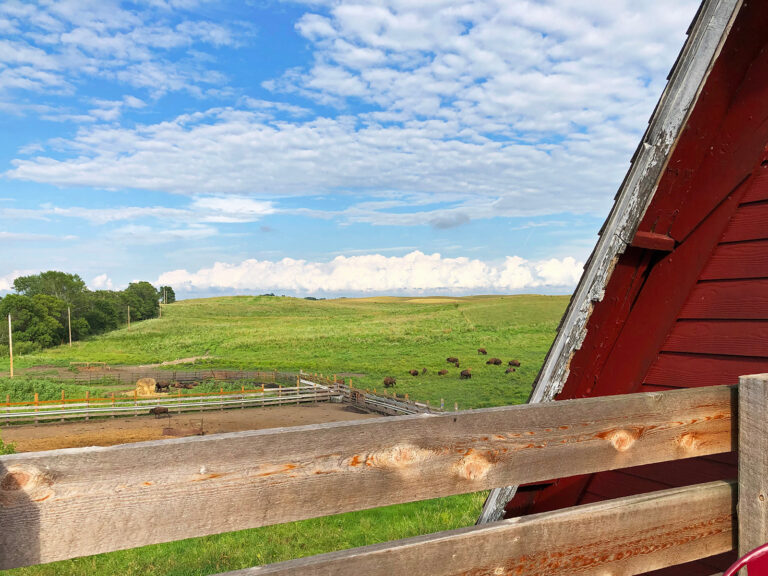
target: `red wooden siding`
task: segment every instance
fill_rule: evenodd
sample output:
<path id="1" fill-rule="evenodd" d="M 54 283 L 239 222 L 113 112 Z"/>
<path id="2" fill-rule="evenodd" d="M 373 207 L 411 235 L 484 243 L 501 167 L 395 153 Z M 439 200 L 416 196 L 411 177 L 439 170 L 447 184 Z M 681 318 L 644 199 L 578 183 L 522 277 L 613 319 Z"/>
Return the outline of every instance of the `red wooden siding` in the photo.
<path id="1" fill-rule="evenodd" d="M 638 230 L 640 239 L 617 260 L 602 301 L 594 304 L 582 345 L 571 358 L 568 378 L 558 399 L 736 383 L 740 375 L 768 371 L 768 141 L 768 36 L 768 2 L 745 3 L 677 144 Z M 736 476 L 735 458 L 731 455 L 718 458 L 705 458 L 560 480 L 548 487 L 527 493 L 514 513 L 532 512 Z M 724 569 L 730 557 L 723 556 L 653 574 L 711 574 Z M 647 242 L 659 235 L 672 237 L 676 245 Z"/>

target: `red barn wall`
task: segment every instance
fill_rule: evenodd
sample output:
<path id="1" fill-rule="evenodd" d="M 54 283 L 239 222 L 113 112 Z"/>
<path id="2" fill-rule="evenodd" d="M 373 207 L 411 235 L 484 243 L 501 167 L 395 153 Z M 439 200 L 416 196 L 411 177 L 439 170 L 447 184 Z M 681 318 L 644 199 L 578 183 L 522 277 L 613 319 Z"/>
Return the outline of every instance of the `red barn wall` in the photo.
<path id="1" fill-rule="evenodd" d="M 617 261 L 602 301 L 594 305 L 584 342 L 571 360 L 569 376 L 559 399 L 736 383 L 740 375 L 768 371 L 768 139 L 768 42 L 763 30 L 768 29 L 768 2 L 757 2 L 744 5 L 668 163 L 653 200 L 638 230 L 670 238 L 657 248 L 631 247 Z M 516 515 L 736 476 L 735 455 L 721 455 L 565 479 L 509 504 L 508 512 Z M 653 574 L 711 574 L 726 567 L 733 557 L 728 554 Z"/>

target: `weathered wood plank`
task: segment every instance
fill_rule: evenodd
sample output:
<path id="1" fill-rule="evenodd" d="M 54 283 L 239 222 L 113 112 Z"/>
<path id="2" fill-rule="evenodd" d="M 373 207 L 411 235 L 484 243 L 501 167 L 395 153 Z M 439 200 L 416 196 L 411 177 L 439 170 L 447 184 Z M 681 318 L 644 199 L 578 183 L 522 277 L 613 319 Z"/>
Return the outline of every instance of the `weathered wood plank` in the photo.
<path id="1" fill-rule="evenodd" d="M 676 352 L 686 352 L 702 354 L 762 357 L 768 358 L 768 321 L 725 321 L 692 320 L 675 323 L 661 350 Z"/>
<path id="2" fill-rule="evenodd" d="M 738 509 L 738 552 L 740 557 L 768 541 L 768 453 L 768 378 L 768 373 L 740 377 L 739 392 L 739 486 Z"/>
<path id="3" fill-rule="evenodd" d="M 403 574 L 417 574 L 421 576 L 498 575 L 554 576 L 619 574 L 628 576 L 687 562 L 731 550 L 733 518 L 736 494 L 733 483 L 715 482 L 593 504 L 447 532 L 232 572 L 219 576 L 359 576 L 387 576 Z"/>
<path id="4" fill-rule="evenodd" d="M 768 251 L 768 239 L 749 242 L 724 244 L 719 246 L 713 253 L 701 275 L 701 280 L 743 279 L 756 278 L 768 278 L 768 259 L 766 255 Z"/>
<path id="5" fill-rule="evenodd" d="M 764 169 L 754 174 L 755 182 L 750 188 L 742 199 L 742 202 L 746 203 L 751 202 L 756 202 L 768 200 L 768 170 Z"/>
<path id="6" fill-rule="evenodd" d="M 682 353 L 665 353 L 660 354 L 644 378 L 644 383 L 670 387 L 686 387 L 715 386 L 727 382 L 738 382 L 739 376 L 744 374 L 757 373 L 768 370 L 768 358 L 755 358 L 701 355 Z"/>
<path id="7" fill-rule="evenodd" d="M 755 240 L 768 238 L 768 203 L 741 205 L 729 224 L 720 242 L 733 242 Z M 743 203 L 744 197 L 741 198 Z"/>
<path id="8" fill-rule="evenodd" d="M 584 399 L 537 405 L 514 406 L 433 416 L 419 415 L 217 435 L 113 446 L 0 456 L 0 565 L 1 569 L 192 537 L 491 488 L 662 461 L 731 451 L 735 388 L 715 388 Z"/>
<path id="9" fill-rule="evenodd" d="M 717 281 L 700 283 L 694 288 L 678 316 L 681 318 L 722 319 L 768 319 L 768 280 L 743 280 L 738 282 L 726 281 Z"/>

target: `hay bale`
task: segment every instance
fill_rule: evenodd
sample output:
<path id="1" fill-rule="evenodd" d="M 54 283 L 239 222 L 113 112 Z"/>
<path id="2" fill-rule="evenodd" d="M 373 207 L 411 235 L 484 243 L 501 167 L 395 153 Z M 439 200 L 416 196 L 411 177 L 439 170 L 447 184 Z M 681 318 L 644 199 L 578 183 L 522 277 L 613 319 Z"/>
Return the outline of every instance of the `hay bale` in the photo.
<path id="1" fill-rule="evenodd" d="M 136 386 L 136 394 L 139 396 L 150 396 L 155 394 L 156 390 L 156 380 L 153 378 L 142 378 L 137 381 Z"/>

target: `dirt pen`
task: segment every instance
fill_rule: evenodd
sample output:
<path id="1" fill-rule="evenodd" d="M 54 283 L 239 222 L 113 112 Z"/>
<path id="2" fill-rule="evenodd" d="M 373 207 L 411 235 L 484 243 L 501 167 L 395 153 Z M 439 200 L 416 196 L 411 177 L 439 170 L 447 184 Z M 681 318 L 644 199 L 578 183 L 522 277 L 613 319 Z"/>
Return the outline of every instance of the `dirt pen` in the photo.
<path id="1" fill-rule="evenodd" d="M 4 423 L 3 440 L 16 444 L 17 451 L 24 452 L 74 447 L 103 446 L 169 438 L 372 418 L 384 415 L 398 415 L 437 412 L 442 410 L 382 392 L 357 389 L 348 382 L 322 375 L 302 373 L 295 378 L 293 387 L 272 383 L 248 390 L 242 385 L 241 390 L 232 392 L 184 393 L 179 389 L 171 394 L 159 393 L 143 398 L 136 395 L 104 397 L 66 398 L 63 392 L 61 400 L 24 402 L 0 404 L 0 422 Z"/>
<path id="2" fill-rule="evenodd" d="M 158 418 L 147 416 L 92 420 L 88 422 L 49 423 L 42 425 L 23 425 L 3 428 L 3 441 L 16 443 L 17 452 L 28 452 L 88 446 L 106 446 L 136 442 L 211 434 L 354 420 L 378 417 L 343 404 L 323 403 L 297 406 L 281 406 L 197 413 L 174 414 Z"/>

